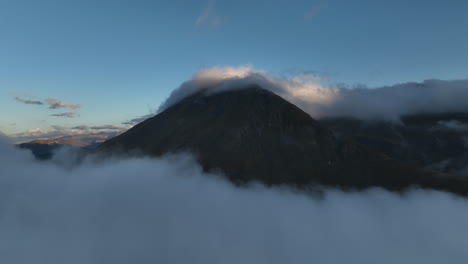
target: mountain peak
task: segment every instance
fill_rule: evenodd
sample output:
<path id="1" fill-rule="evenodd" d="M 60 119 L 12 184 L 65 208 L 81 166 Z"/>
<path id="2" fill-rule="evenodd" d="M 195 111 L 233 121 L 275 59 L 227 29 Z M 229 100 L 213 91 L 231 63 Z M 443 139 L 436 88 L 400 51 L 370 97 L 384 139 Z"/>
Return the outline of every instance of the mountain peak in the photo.
<path id="1" fill-rule="evenodd" d="M 139 149 L 146 153 L 158 156 L 167 153 L 186 151 L 193 153 L 206 170 L 221 170 L 234 180 L 258 179 L 270 183 L 279 183 L 292 181 L 296 178 L 309 179 L 319 176 L 313 173 L 316 162 L 325 166 L 341 158 L 335 151 L 337 147 L 332 133 L 299 108 L 275 94 L 256 85 L 252 85 L 244 88 L 218 92 L 203 90 L 187 97 L 154 117 L 143 122 L 126 132 L 104 143 L 100 149 L 118 148 L 123 149 Z"/>
<path id="2" fill-rule="evenodd" d="M 185 98 L 153 117 L 135 126 L 126 132 L 105 142 L 99 147 L 99 151 L 129 151 L 138 150 L 153 156 L 159 156 L 170 153 L 191 152 L 206 171 L 220 171 L 233 181 L 241 183 L 254 180 L 269 184 L 290 184 L 298 186 L 314 183 L 320 183 L 336 186 L 358 188 L 377 186 L 399 190 L 415 184 L 431 188 L 445 189 L 460 193 L 466 193 L 468 189 L 468 181 L 456 178 L 441 178 L 431 172 L 390 160 L 381 155 L 370 151 L 352 142 L 338 140 L 332 132 L 299 108 L 281 97 L 256 85 L 252 85 L 241 88 L 222 91 L 202 90 Z"/>

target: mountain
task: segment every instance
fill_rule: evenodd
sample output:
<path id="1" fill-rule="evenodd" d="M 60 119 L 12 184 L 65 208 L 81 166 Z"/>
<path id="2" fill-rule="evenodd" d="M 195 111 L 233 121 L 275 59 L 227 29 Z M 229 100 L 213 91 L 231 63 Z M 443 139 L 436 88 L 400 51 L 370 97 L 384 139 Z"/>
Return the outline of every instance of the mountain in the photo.
<path id="1" fill-rule="evenodd" d="M 331 130 L 314 119 L 297 107 L 279 96 L 256 85 L 252 85 L 245 88 L 214 93 L 208 90 L 204 90 L 189 96 L 155 116 L 135 126 L 126 132 L 105 142 L 98 147 L 98 152 L 141 152 L 154 156 L 187 151 L 193 153 L 205 171 L 221 171 L 233 182 L 241 184 L 254 180 L 269 184 L 287 184 L 301 187 L 317 183 L 348 188 L 365 188 L 371 186 L 378 186 L 394 190 L 400 190 L 415 184 L 430 188 L 442 189 L 465 194 L 468 190 L 468 180 L 464 178 L 440 174 L 392 159 L 346 138 L 338 137 Z"/>

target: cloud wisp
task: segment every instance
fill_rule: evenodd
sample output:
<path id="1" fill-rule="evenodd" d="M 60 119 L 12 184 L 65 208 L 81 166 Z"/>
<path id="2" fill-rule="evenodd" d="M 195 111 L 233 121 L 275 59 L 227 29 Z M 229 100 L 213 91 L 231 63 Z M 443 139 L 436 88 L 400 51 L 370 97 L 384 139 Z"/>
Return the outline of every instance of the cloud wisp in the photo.
<path id="1" fill-rule="evenodd" d="M 66 108 L 77 109 L 81 107 L 81 105 L 80 104 L 72 103 L 67 103 L 52 97 L 50 97 L 45 99 L 48 104 L 50 109 Z"/>
<path id="2" fill-rule="evenodd" d="M 323 4 L 319 4 L 312 7 L 311 9 L 304 13 L 304 20 L 308 21 L 311 20 L 319 14 L 323 9 L 327 7 L 327 4 L 321 3 Z"/>
<path id="3" fill-rule="evenodd" d="M 79 116 L 79 114 L 75 112 L 66 112 L 62 113 L 52 114 L 49 116 L 61 117 L 74 118 Z"/>
<path id="4" fill-rule="evenodd" d="M 208 25 L 217 26 L 221 25 L 225 20 L 222 16 L 218 15 L 215 7 L 216 1 L 214 0 L 208 0 L 208 2 L 206 6 L 202 11 L 202 12 L 197 18 L 195 22 L 195 26 L 200 26 L 208 24 Z"/>
<path id="5" fill-rule="evenodd" d="M 73 127 L 70 129 L 83 130 L 125 130 L 129 128 L 125 126 L 109 125 L 91 126 L 84 125 L 80 125 L 78 126 Z"/>
<path id="6" fill-rule="evenodd" d="M 468 259 L 466 247 L 468 212 L 466 199 L 439 192 L 415 190 L 401 195 L 377 189 L 361 192 L 346 193 L 335 190 L 325 190 L 321 199 L 315 198 L 283 188 L 269 188 L 259 185 L 253 185 L 247 188 L 237 188 L 216 175 L 204 173 L 189 155 L 173 156 L 160 159 L 131 158 L 118 160 L 97 161 L 92 158 L 73 168 L 62 168 L 59 161 L 48 163 L 37 163 L 27 151 L 20 151 L 0 142 L 0 190 L 0 263 L 78 263 L 270 263 L 306 263 L 311 261 L 319 263 L 465 263 Z"/>
<path id="7" fill-rule="evenodd" d="M 132 119 L 121 123 L 121 124 L 131 126 L 135 125 L 145 120 L 154 116 L 156 114 L 148 114 L 146 115 L 145 115 L 135 118 Z"/>
<path id="8" fill-rule="evenodd" d="M 114 125 L 102 125 L 100 126 L 91 126 L 90 129 L 97 130 L 123 130 L 128 128 L 126 127 Z"/>
<path id="9" fill-rule="evenodd" d="M 343 116 L 365 119 L 378 119 L 397 120 L 403 115 L 419 113 L 462 112 L 468 111 L 468 80 L 443 81 L 439 80 L 427 80 L 421 83 L 406 83 L 376 88 L 360 87 L 328 86 L 322 85 L 320 77 L 305 73 L 287 77 L 283 76 L 275 76 L 263 71 L 256 70 L 249 66 L 239 67 L 215 67 L 202 69 L 193 75 L 191 79 L 183 83 L 178 89 L 174 90 L 165 102 L 160 106 L 159 111 L 163 110 L 189 95 L 201 90 L 216 92 L 233 89 L 242 89 L 248 85 L 255 84 L 274 92 L 298 106 L 315 118 L 319 118 Z"/>
<path id="10" fill-rule="evenodd" d="M 18 102 L 26 104 L 41 105 L 43 105 L 43 102 L 36 100 L 28 99 L 17 96 L 16 95 L 15 100 Z"/>
<path id="11" fill-rule="evenodd" d="M 447 121 L 439 121 L 438 124 L 439 128 L 453 130 L 461 132 L 468 132 L 468 124 L 455 120 L 449 120 Z"/>

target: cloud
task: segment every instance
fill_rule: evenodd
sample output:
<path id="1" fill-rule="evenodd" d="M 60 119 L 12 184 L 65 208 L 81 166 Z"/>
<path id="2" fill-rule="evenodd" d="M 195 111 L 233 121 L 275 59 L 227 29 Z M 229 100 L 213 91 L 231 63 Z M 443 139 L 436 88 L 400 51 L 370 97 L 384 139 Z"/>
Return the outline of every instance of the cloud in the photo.
<path id="1" fill-rule="evenodd" d="M 304 14 L 304 20 L 310 20 L 318 15 L 323 9 L 327 7 L 327 4 L 322 4 L 324 3 L 317 5 L 316 5 L 306 12 Z"/>
<path id="2" fill-rule="evenodd" d="M 25 97 L 30 98 L 37 98 L 37 96 L 35 96 L 30 93 L 21 91 L 13 91 L 10 93 Z"/>
<path id="3" fill-rule="evenodd" d="M 72 127 L 72 129 L 81 130 L 89 130 L 89 126 L 84 125 L 80 125 L 78 126 Z"/>
<path id="4" fill-rule="evenodd" d="M 94 126 L 90 127 L 91 129 L 96 130 L 120 130 L 127 129 L 127 127 L 112 125 L 102 125 L 100 126 Z"/>
<path id="5" fill-rule="evenodd" d="M 29 142 L 29 141 L 41 139 L 54 139 L 64 137 L 68 137 L 72 136 L 75 137 L 96 138 L 96 140 L 101 141 L 108 139 L 117 135 L 123 132 L 128 128 L 122 126 L 122 129 L 117 129 L 118 126 L 112 126 L 115 128 L 111 128 L 105 129 L 101 127 L 108 127 L 106 126 L 95 126 L 99 129 L 93 129 L 92 127 L 84 126 L 77 126 L 69 128 L 61 126 L 53 125 L 47 130 L 45 130 L 38 128 L 31 129 L 24 132 L 16 133 L 8 136 L 17 143 Z"/>
<path id="6" fill-rule="evenodd" d="M 207 6 L 203 9 L 201 14 L 197 17 L 197 19 L 195 23 L 196 26 L 200 26 L 206 24 L 217 26 L 223 23 L 224 23 L 225 19 L 221 16 L 217 14 L 215 7 L 216 0 L 208 0 Z"/>
<path id="7" fill-rule="evenodd" d="M 466 263 L 468 256 L 466 249 L 468 212 L 466 199 L 440 192 L 415 190 L 404 194 L 397 194 L 377 189 L 360 192 L 343 192 L 335 190 L 324 190 L 323 195 L 317 198 L 285 188 L 267 188 L 261 185 L 253 185 L 247 188 L 235 187 L 216 175 L 203 173 L 198 165 L 188 155 L 173 156 L 160 159 L 134 158 L 100 161 L 91 157 L 83 163 L 73 168 L 63 168 L 57 163 L 37 163 L 28 152 L 16 150 L 5 144 L 0 144 L 0 249 L 0 263 L 24 263 L 72 264 L 85 263 L 270 263 L 383 263 Z"/>
<path id="8" fill-rule="evenodd" d="M 154 116 L 156 114 L 146 114 L 148 115 L 144 115 L 133 119 L 120 123 L 124 125 L 128 125 L 132 126 L 137 124 L 145 120 Z"/>
<path id="9" fill-rule="evenodd" d="M 72 129 L 83 130 L 125 130 L 129 128 L 125 126 L 109 125 L 92 126 L 80 125 L 78 126 L 72 127 Z"/>
<path id="10" fill-rule="evenodd" d="M 49 116 L 63 117 L 74 118 L 79 116 L 79 114 L 75 112 L 63 112 L 65 113 L 52 114 Z"/>
<path id="11" fill-rule="evenodd" d="M 18 102 L 20 102 L 26 104 L 43 105 L 43 103 L 41 101 L 28 99 L 22 98 L 18 96 L 14 99 Z"/>
<path id="12" fill-rule="evenodd" d="M 49 108 L 51 109 L 64 108 L 69 108 L 76 109 L 81 107 L 81 105 L 79 104 L 71 103 L 67 103 L 59 100 L 55 98 L 49 97 L 50 98 L 46 98 L 46 102 L 49 104 Z"/>
<path id="13" fill-rule="evenodd" d="M 49 106 L 50 109 L 66 108 L 70 108 L 75 109 L 79 108 L 82 106 L 79 104 L 71 103 L 67 103 L 52 97 L 50 97 L 45 99 L 45 100 Z M 18 96 L 15 97 L 15 100 L 22 103 L 27 104 L 43 105 L 44 104 L 42 101 L 30 99 L 33 98 L 37 98 L 37 96 L 35 96 L 29 93 L 17 91 L 11 92 L 19 95 L 30 98 L 28 99 Z M 65 113 L 61 115 L 54 115 L 52 116 L 57 116 L 74 117 L 72 113 Z"/>
<path id="14" fill-rule="evenodd" d="M 232 80 L 234 81 L 244 79 L 251 76 L 258 76 L 259 72 L 255 71 L 251 66 L 231 67 L 228 66 L 224 67 L 220 67 L 204 68 L 194 74 L 191 79 L 183 83 L 179 88 L 175 89 L 165 101 L 161 105 L 158 110 L 158 113 L 188 96 L 204 89 L 209 88 L 212 90 L 221 90 L 221 84 L 225 81 Z"/>
<path id="15" fill-rule="evenodd" d="M 193 75 L 191 79 L 185 82 L 177 89 L 172 92 L 166 101 L 161 104 L 159 111 L 163 110 L 189 95 L 199 91 L 204 90 L 210 93 L 233 89 L 240 89 L 252 84 L 256 84 L 277 94 L 295 104 L 315 118 L 345 116 L 363 119 L 380 119 L 397 120 L 403 115 L 419 113 L 462 112 L 468 111 L 468 80 L 443 81 L 439 80 L 427 80 L 421 83 L 412 82 L 377 88 L 336 86 L 326 86 L 321 83 L 321 77 L 305 73 L 292 76 L 275 76 L 263 71 L 256 70 L 249 66 L 239 67 L 215 67 L 202 69 Z"/>

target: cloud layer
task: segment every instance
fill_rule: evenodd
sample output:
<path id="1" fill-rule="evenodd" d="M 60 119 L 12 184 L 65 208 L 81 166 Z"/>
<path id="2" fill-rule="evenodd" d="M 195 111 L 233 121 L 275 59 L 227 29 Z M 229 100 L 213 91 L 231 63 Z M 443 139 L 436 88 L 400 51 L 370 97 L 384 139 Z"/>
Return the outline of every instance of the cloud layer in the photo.
<path id="1" fill-rule="evenodd" d="M 427 80 L 421 83 L 406 83 L 372 89 L 367 87 L 356 87 L 352 88 L 340 86 L 325 86 L 321 84 L 322 78 L 309 74 L 301 74 L 294 76 L 274 76 L 265 72 L 259 71 L 247 66 L 241 67 L 216 67 L 202 69 L 193 76 L 191 80 L 185 82 L 169 96 L 159 109 L 160 112 L 185 97 L 198 91 L 205 89 L 211 92 L 217 92 L 229 89 L 238 89 L 250 84 L 256 84 L 274 92 L 298 106 L 316 118 L 346 116 L 364 119 L 383 119 L 396 120 L 403 115 L 427 112 L 468 111 L 468 80 L 445 81 L 439 80 Z"/>
<path id="2" fill-rule="evenodd" d="M 97 126 L 93 126 L 91 127 L 83 125 L 72 127 L 70 128 L 62 126 L 54 125 L 47 130 L 36 128 L 28 130 L 24 132 L 8 135 L 11 139 L 18 143 L 22 143 L 27 142 L 34 140 L 41 139 L 53 139 L 68 136 L 66 137 L 75 136 L 73 137 L 82 136 L 88 138 L 96 138 L 96 140 L 102 141 L 110 138 L 126 130 L 128 127 L 123 127 L 111 125 Z"/>
<path id="3" fill-rule="evenodd" d="M 327 189 L 321 198 L 316 198 L 284 188 L 270 189 L 256 184 L 247 188 L 237 188 L 215 175 L 202 173 L 198 165 L 188 156 L 174 156 L 161 159 L 134 159 L 97 161 L 90 159 L 74 169 L 65 169 L 56 163 L 37 163 L 28 152 L 16 150 L 0 142 L 0 221 L 0 263 L 22 263 L 54 264 L 63 263 L 264 263 L 426 263 L 465 263 L 468 259 L 466 248 L 468 230 L 465 226 L 468 220 L 467 200 L 439 192 L 415 191 L 400 195 L 377 189 L 359 193 L 346 193 Z"/>

